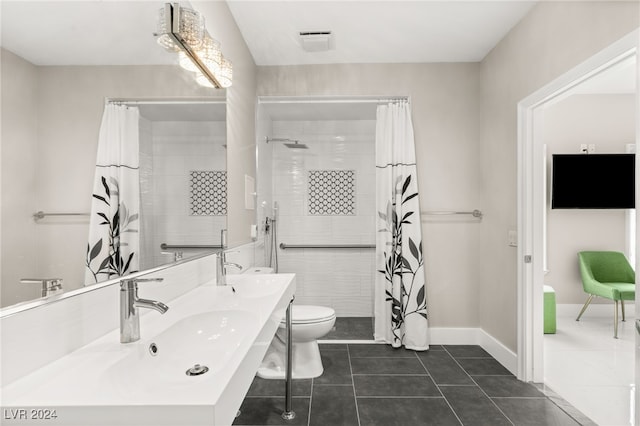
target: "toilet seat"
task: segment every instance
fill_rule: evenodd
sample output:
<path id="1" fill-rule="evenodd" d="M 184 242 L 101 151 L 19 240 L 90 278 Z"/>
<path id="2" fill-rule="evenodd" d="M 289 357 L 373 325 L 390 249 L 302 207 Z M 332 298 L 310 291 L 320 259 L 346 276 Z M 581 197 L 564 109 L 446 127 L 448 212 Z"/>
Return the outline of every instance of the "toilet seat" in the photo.
<path id="1" fill-rule="evenodd" d="M 292 305 L 291 318 L 293 324 L 310 324 L 319 323 L 327 321 L 331 321 L 335 319 L 335 310 L 329 307 L 310 305 Z M 286 324 L 286 316 L 282 319 L 281 324 Z"/>

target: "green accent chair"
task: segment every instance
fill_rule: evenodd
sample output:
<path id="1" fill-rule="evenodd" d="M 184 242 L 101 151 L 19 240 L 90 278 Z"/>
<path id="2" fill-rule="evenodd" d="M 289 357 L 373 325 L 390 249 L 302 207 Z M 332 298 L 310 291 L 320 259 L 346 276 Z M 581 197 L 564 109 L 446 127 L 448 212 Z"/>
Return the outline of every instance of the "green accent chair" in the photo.
<path id="1" fill-rule="evenodd" d="M 614 301 L 614 338 L 618 338 L 618 302 L 620 302 L 622 310 L 622 321 L 625 321 L 624 300 L 635 300 L 635 273 L 623 253 L 612 251 L 583 251 L 578 253 L 581 274 L 584 291 L 589 295 L 576 320 L 578 321 L 592 300 L 594 296 L 600 296 Z"/>

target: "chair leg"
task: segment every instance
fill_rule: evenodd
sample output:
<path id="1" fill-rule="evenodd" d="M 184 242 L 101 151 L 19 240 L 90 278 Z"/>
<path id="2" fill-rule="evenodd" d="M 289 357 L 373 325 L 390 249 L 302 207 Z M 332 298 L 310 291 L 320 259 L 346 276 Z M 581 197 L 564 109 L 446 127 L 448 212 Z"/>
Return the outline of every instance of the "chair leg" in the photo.
<path id="1" fill-rule="evenodd" d="M 594 296 L 595 295 L 589 295 L 588 299 L 587 300 L 583 306 L 577 318 L 576 317 L 576 321 L 579 321 L 582 315 L 591 302 Z"/>
<path id="2" fill-rule="evenodd" d="M 618 302 L 619 301 L 615 300 L 614 307 L 614 338 L 617 339 L 618 337 Z"/>
<path id="3" fill-rule="evenodd" d="M 621 306 L 622 317 L 622 321 L 625 321 L 625 312 L 624 301 L 622 300 L 620 300 Z"/>

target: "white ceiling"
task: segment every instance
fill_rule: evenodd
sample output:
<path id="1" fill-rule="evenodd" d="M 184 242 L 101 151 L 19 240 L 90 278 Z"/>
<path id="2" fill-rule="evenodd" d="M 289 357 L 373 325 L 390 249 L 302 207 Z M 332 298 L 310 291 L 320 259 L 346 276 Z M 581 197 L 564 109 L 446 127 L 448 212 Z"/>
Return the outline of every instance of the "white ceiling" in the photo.
<path id="1" fill-rule="evenodd" d="M 344 0 L 340 1 L 309 1 L 305 0 L 271 1 L 228 0 L 229 7 L 258 65 L 328 63 L 433 62 L 479 61 L 529 10 L 536 2 L 513 0 L 491 1 L 474 0 L 470 1 L 393 0 L 379 1 Z M 45 1 L 1 0 L 1 14 L 2 46 L 37 65 L 169 64 L 175 62 L 175 57 L 155 45 L 156 17 L 165 0 L 108 0 Z M 301 49 L 298 38 L 299 31 L 331 30 L 335 39 L 335 49 L 325 52 L 308 53 Z M 191 4 L 183 0 L 182 5 Z"/>
<path id="2" fill-rule="evenodd" d="M 329 63 L 423 62 L 480 61 L 509 30 L 528 12 L 535 2 L 514 0 L 488 1 L 377 0 L 312 1 L 308 0 L 260 1 L 228 0 L 229 7 L 258 65 Z M 2 46 L 37 65 L 117 65 L 176 64 L 176 56 L 158 47 L 155 38 L 157 13 L 167 0 L 83 0 L 61 1 L 0 0 L 0 25 Z M 601 76 L 581 89 L 586 93 L 629 93 L 635 89 L 635 64 Z M 298 35 L 300 31 L 320 31 L 331 30 L 335 36 L 335 49 L 325 52 L 306 52 L 301 48 Z M 182 5 L 188 6 L 191 2 L 183 1 Z"/>
<path id="3" fill-rule="evenodd" d="M 257 65 L 323 64 L 330 63 L 413 63 L 436 62 L 479 62 L 522 18 L 535 5 L 535 1 L 504 0 L 500 1 L 441 1 L 423 0 L 403 1 L 399 0 L 377 1 L 348 0 L 336 1 L 308 1 L 304 0 L 284 1 L 228 1 L 229 7 L 247 43 Z M 336 48 L 323 52 L 307 52 L 300 47 L 299 33 L 307 31 L 332 31 Z"/>
<path id="4" fill-rule="evenodd" d="M 1 42 L 2 46 L 36 65 L 124 65 L 169 64 L 176 63 L 175 55 L 169 53 L 158 47 L 155 37 L 157 13 L 165 2 L 156 0 L 152 1 L 109 1 L 91 0 L 69 1 L 23 1 L 0 0 L 1 20 Z"/>

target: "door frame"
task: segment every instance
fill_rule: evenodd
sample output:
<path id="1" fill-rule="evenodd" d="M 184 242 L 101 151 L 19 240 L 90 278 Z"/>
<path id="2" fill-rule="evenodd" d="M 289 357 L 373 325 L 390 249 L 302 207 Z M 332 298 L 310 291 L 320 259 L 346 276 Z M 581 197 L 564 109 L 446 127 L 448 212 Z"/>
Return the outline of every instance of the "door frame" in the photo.
<path id="1" fill-rule="evenodd" d="M 517 106 L 517 215 L 519 240 L 517 250 L 517 350 L 518 357 L 517 372 L 518 379 L 529 382 L 543 383 L 544 379 L 543 368 L 543 279 L 545 230 L 544 223 L 546 204 L 546 189 L 544 183 L 545 164 L 543 155 L 544 147 L 539 135 L 542 124 L 542 109 L 570 95 L 571 89 L 623 60 L 636 55 L 636 70 L 640 69 L 638 58 L 640 42 L 640 29 L 637 29 L 534 92 L 520 101 Z M 640 125 L 636 119 L 636 146 L 640 138 Z M 636 194 L 640 193 L 639 176 L 636 172 Z M 640 110 L 639 97 L 636 90 L 637 113 Z M 640 305 L 638 299 L 635 304 Z"/>

